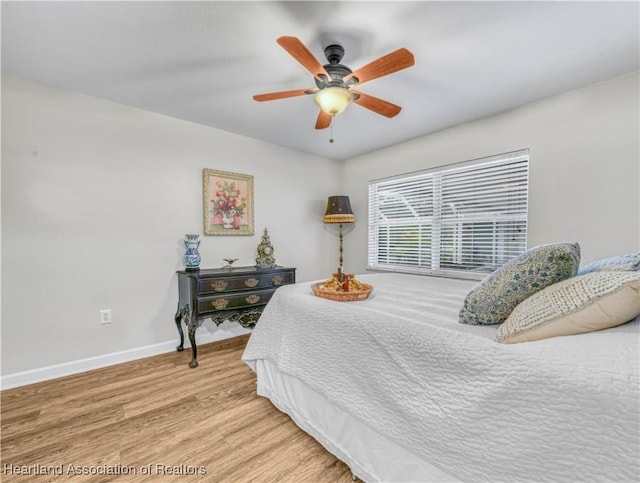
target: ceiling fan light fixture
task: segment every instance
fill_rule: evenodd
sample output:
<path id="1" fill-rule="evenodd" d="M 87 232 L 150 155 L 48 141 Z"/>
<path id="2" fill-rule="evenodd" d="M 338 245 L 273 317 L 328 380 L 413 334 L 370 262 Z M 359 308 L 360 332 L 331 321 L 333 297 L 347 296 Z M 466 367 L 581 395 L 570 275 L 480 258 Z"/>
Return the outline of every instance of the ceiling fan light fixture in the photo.
<path id="1" fill-rule="evenodd" d="M 354 98 L 353 94 L 347 89 L 343 87 L 333 86 L 321 89 L 314 96 L 315 103 L 326 113 L 332 116 L 335 116 L 343 112 L 349 104 L 351 104 Z"/>

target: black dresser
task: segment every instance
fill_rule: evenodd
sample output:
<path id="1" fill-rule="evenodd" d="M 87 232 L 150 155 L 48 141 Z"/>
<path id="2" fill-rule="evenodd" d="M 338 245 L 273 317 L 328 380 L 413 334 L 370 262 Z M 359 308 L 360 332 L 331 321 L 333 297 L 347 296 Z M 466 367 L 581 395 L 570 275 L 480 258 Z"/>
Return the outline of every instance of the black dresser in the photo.
<path id="1" fill-rule="evenodd" d="M 252 266 L 188 271 L 178 271 L 179 299 L 175 320 L 180 337 L 180 343 L 176 349 L 181 352 L 184 348 L 184 337 L 182 322 L 186 325 L 192 349 L 192 359 L 189 364 L 191 368 L 198 366 L 195 334 L 197 329 L 205 319 L 210 318 L 217 326 L 227 320 L 238 322 L 244 327 L 253 328 L 261 315 L 263 309 L 277 288 L 282 285 L 295 283 L 295 268 L 277 267 L 262 270 Z"/>

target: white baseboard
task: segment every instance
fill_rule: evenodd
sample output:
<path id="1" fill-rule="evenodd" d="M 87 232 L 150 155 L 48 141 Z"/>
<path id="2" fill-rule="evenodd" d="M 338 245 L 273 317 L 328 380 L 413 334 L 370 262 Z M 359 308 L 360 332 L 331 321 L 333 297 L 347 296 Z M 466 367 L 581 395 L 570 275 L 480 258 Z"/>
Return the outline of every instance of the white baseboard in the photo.
<path id="1" fill-rule="evenodd" d="M 161 343 L 93 357 L 44 367 L 7 375 L 0 377 L 0 390 L 4 390 L 75 374 L 161 354 L 176 351 L 177 339 L 173 340 Z M 230 330 L 219 329 L 214 332 L 202 331 L 197 333 L 197 341 L 198 345 L 214 342 L 242 335 L 252 331 L 238 326 Z M 185 333 L 185 355 L 185 366 L 190 359 L 190 343 Z"/>

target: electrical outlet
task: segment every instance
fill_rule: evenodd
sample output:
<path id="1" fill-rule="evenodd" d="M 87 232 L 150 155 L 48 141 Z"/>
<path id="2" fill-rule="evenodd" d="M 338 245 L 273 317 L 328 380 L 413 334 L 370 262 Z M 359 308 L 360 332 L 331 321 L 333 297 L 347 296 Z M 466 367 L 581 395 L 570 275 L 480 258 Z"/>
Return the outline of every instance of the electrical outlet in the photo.
<path id="1" fill-rule="evenodd" d="M 112 313 L 111 309 L 103 309 L 105 310 L 100 310 L 100 323 L 103 324 L 110 324 L 112 321 Z"/>

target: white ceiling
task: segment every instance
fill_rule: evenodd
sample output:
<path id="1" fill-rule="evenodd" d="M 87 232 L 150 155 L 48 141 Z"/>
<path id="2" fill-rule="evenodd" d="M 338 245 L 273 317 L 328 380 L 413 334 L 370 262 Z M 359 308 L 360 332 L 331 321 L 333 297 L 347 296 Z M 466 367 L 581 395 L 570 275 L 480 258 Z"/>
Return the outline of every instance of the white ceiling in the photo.
<path id="1" fill-rule="evenodd" d="M 285 146 L 339 161 L 514 107 L 639 69 L 639 2 L 395 2 L 146 2 L 2 2 L 2 70 L 6 73 Z M 339 42 L 347 50 L 342 63 L 356 69 L 402 46 L 414 53 L 416 66 L 362 85 L 359 90 L 402 106 L 399 116 L 388 119 L 354 104 L 335 119 L 334 143 L 329 143 L 330 130 L 314 130 L 318 110 L 311 95 L 261 103 L 253 101 L 252 94 L 313 87 L 312 75 L 275 42 L 277 36 L 297 36 L 324 64 L 323 46 Z"/>

